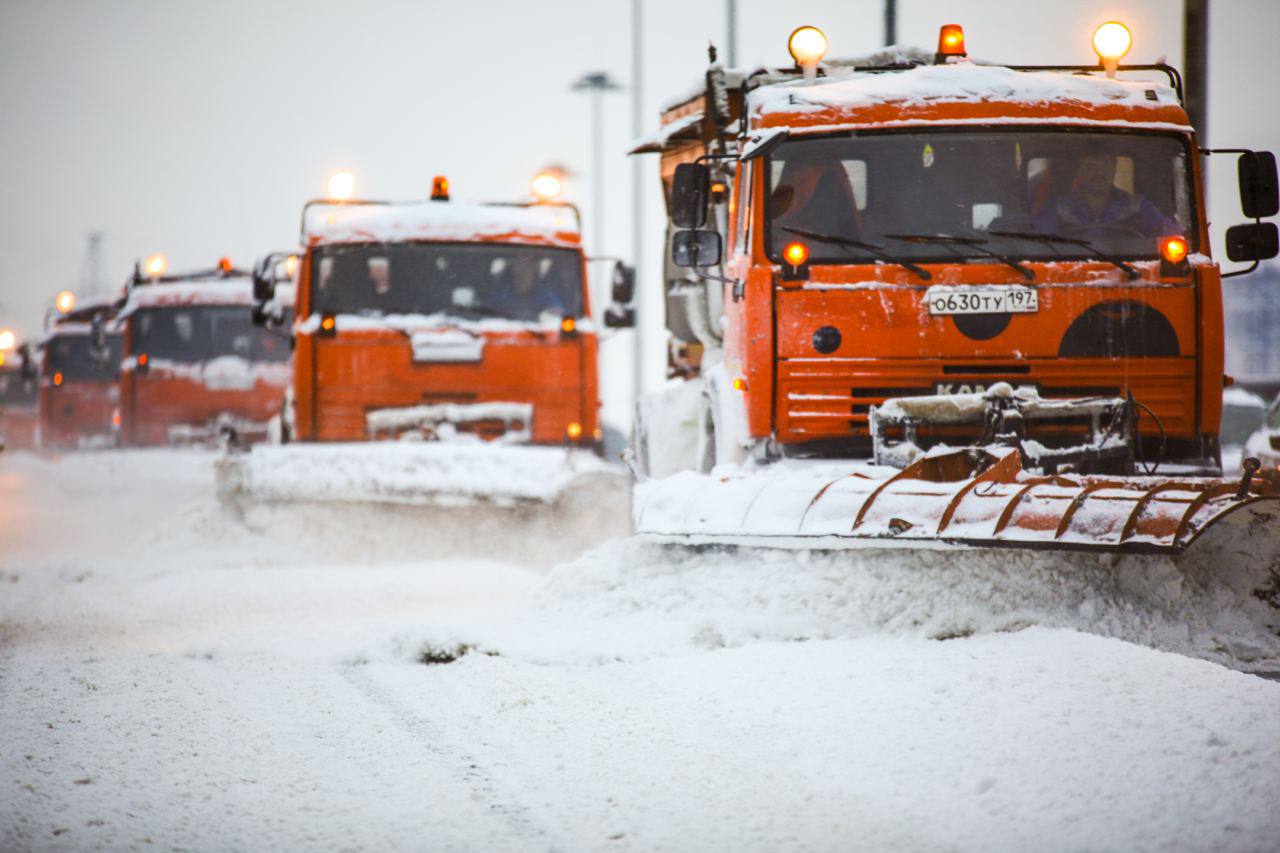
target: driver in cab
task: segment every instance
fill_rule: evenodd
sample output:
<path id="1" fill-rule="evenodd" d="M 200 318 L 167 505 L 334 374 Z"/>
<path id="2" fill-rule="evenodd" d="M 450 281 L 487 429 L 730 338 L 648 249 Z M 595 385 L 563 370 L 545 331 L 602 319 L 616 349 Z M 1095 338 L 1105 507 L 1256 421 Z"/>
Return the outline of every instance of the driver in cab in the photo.
<path id="1" fill-rule="evenodd" d="M 1068 190 L 1050 199 L 1033 219 L 1034 228 L 1041 233 L 1098 233 L 1107 232 L 1139 234 L 1149 237 L 1156 237 L 1182 234 L 1182 227 L 1168 218 L 1148 199 L 1129 193 L 1115 185 L 1117 157 L 1106 152 L 1092 152 L 1077 159 Z"/>
<path id="2" fill-rule="evenodd" d="M 508 260 L 506 275 L 496 294 L 496 307 L 500 306 L 509 317 L 521 320 L 536 320 L 545 312 L 554 312 L 559 315 L 564 314 L 567 309 L 564 302 L 543 275 L 543 259 L 524 253 L 517 253 Z"/>

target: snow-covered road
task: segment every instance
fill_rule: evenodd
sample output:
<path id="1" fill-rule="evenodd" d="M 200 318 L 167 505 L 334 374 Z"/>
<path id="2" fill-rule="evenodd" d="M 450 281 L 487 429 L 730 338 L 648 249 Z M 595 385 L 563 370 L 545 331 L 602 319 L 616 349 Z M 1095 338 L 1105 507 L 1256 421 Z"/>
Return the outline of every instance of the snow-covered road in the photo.
<path id="1" fill-rule="evenodd" d="M 1122 849 L 1265 850 L 1280 844 L 1280 685 L 1221 666 L 1200 627 L 1100 579 L 1017 561 L 983 568 L 954 557 L 904 566 L 903 559 L 685 553 L 615 541 L 554 570 L 474 559 L 408 559 L 407 538 L 368 527 L 294 524 L 251 530 L 215 505 L 209 456 L 159 452 L 67 456 L 53 462 L 15 454 L 0 461 L 0 850 L 85 848 L 547 850 Z"/>

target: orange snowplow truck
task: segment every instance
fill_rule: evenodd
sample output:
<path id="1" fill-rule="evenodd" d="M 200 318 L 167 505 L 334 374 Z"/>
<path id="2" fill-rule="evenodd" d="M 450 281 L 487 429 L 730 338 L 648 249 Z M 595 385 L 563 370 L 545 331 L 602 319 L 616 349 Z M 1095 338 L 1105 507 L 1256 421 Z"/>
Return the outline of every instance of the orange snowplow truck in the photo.
<path id="1" fill-rule="evenodd" d="M 56 319 L 41 348 L 43 358 L 39 386 L 40 442 L 43 449 L 71 449 L 115 446 L 118 437 L 119 375 L 123 344 L 123 335 L 115 318 L 120 305 L 119 301 L 103 301 L 81 305 Z"/>
<path id="2" fill-rule="evenodd" d="M 1259 220 L 1277 214 L 1276 162 L 1269 152 L 1200 150 L 1184 109 L 1180 75 L 1168 65 L 1119 65 L 1129 40 L 1120 24 L 1107 24 L 1094 40 L 1100 64 L 1076 67 L 983 64 L 968 60 L 959 26 L 943 27 L 937 54 L 896 47 L 862 61 L 821 63 L 827 40 L 812 26 L 794 32 L 790 44 L 797 68 L 743 73 L 711 65 L 704 93 L 670 107 L 658 132 L 638 142 L 633 152 L 659 151 L 671 225 L 667 282 L 672 374 L 704 378 L 697 466 L 779 456 L 868 457 L 899 468 L 936 446 L 1016 445 L 1029 468 L 1131 474 L 1135 469 L 1221 474 L 1218 435 L 1224 383 L 1222 279 L 1277 255 L 1277 226 Z M 1237 154 L 1243 213 L 1255 222 L 1228 229 L 1227 257 L 1254 265 L 1226 274 L 1211 257 L 1202 166 L 1208 153 Z"/>
<path id="3" fill-rule="evenodd" d="M 124 332 L 120 403 L 121 441 L 125 446 L 207 445 L 226 441 L 237 445 L 266 439 L 268 422 L 276 415 L 291 374 L 289 341 L 252 325 L 252 293 L 249 274 L 235 269 L 225 257 L 214 270 L 166 276 L 163 257 L 153 256 L 135 270 L 120 317 Z"/>
<path id="4" fill-rule="evenodd" d="M 39 413 L 38 369 L 33 348 L 29 343 L 10 351 L 0 352 L 0 449 L 17 450 L 33 450 L 37 444 Z"/>
<path id="5" fill-rule="evenodd" d="M 431 199 L 417 202 L 317 201 L 305 205 L 302 224 L 303 250 L 297 272 L 293 393 L 284 424 L 284 439 L 308 442 L 345 442 L 400 438 L 500 440 L 505 443 L 599 447 L 597 336 L 591 321 L 577 211 L 565 204 L 470 204 L 450 201 L 445 179 L 435 179 Z M 271 302 L 287 255 L 264 258 L 254 276 L 259 322 L 281 324 Z"/>

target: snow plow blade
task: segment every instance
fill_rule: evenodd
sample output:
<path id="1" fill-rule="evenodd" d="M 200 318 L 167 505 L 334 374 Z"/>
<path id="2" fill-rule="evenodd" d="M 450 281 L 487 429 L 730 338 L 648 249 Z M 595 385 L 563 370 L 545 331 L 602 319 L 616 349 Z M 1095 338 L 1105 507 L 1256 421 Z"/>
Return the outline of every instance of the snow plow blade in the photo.
<path id="1" fill-rule="evenodd" d="M 340 444 L 300 444 L 254 447 L 250 453 L 229 454 L 217 463 L 218 496 L 224 501 L 279 502 L 312 501 L 347 503 L 386 503 L 451 506 L 485 504 L 510 507 L 525 504 L 553 504 L 580 478 L 624 476 L 587 450 L 484 443 L 467 444 L 434 442 L 371 442 Z"/>
<path id="2" fill-rule="evenodd" d="M 639 540 L 693 548 L 770 548 L 812 551 L 850 551 L 850 571 L 888 560 L 898 563 L 905 549 L 952 550 L 959 576 L 990 560 L 993 580 L 1007 573 L 1048 571 L 1102 579 L 1170 614 L 1193 614 L 1205 645 L 1219 651 L 1237 667 L 1274 673 L 1280 659 L 1280 497 L 1260 482 L 1201 478 L 1034 476 L 1022 470 L 1018 451 L 965 450 L 926 457 L 901 470 L 868 464 L 830 463 L 801 467 L 787 463 L 727 477 L 686 472 L 635 486 L 632 526 Z"/>
<path id="3" fill-rule="evenodd" d="M 627 534 L 627 478 L 622 468 L 608 465 L 587 449 L 484 443 L 389 441 L 356 443 L 260 445 L 245 453 L 228 453 L 215 466 L 217 494 L 222 504 L 252 527 L 300 526 L 305 530 L 357 530 L 377 537 L 379 549 L 394 540 L 408 554 L 503 556 L 535 550 L 552 559 L 563 558 L 608 537 Z"/>
<path id="4" fill-rule="evenodd" d="M 1280 496 L 1267 493 L 1267 484 L 1223 479 L 1030 475 L 1022 469 L 1018 453 L 971 449 L 928 456 L 899 471 L 871 465 L 782 468 L 739 476 L 717 477 L 687 473 L 638 486 L 633 519 L 636 533 L 692 541 L 719 539 L 781 547 L 834 548 L 928 544 L 1182 554 L 1211 529 L 1228 523 L 1260 546 L 1264 541 L 1280 551 Z"/>

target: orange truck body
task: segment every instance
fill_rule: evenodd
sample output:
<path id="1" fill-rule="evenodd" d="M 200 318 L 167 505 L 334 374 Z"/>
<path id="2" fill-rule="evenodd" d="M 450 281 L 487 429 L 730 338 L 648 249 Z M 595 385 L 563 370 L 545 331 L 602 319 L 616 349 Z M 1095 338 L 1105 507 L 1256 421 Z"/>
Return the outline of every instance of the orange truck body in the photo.
<path id="1" fill-rule="evenodd" d="M 596 334 L 590 322 L 585 263 L 575 217 L 562 207 L 527 207 L 433 202 L 322 208 L 304 228 L 305 251 L 302 256 L 295 299 L 294 405 L 292 439 L 311 442 L 347 442 L 396 437 L 404 432 L 395 425 L 378 430 L 374 413 L 434 413 L 454 430 L 481 438 L 547 445 L 595 446 L 599 442 Z M 362 302 L 347 296 L 358 286 L 355 279 L 334 280 L 346 310 L 327 310 L 319 291 L 325 257 L 347 254 L 360 259 L 362 283 L 366 270 L 381 270 L 393 297 L 402 286 L 399 269 L 418 253 L 435 257 L 437 267 L 468 255 L 494 258 L 478 273 L 484 279 L 523 251 L 560 265 L 568 307 L 533 318 L 475 314 L 447 304 L 438 311 L 409 309 L 390 314 L 379 308 L 377 288 Z M 455 295 L 471 289 L 465 276 L 453 282 Z M 476 292 L 482 300 L 485 286 L 475 281 Z"/>
<path id="2" fill-rule="evenodd" d="M 767 86 L 740 100 L 743 75 L 728 81 L 733 126 L 746 109 L 746 137 L 764 139 L 785 129 L 788 139 L 771 153 L 712 174 L 729 185 L 719 213 L 723 238 L 724 369 L 739 391 L 749 437 L 800 451 L 835 446 L 839 455 L 869 446 L 868 410 L 888 398 L 983 390 L 996 382 L 1035 386 L 1044 398 L 1133 397 L 1145 408 L 1137 423 L 1142 445 L 1160 449 L 1166 459 L 1215 460 L 1224 382 L 1223 305 L 1219 266 L 1211 259 L 1201 165 L 1194 132 L 1172 87 L 1059 73 L 927 64 L 912 69 L 820 78 L 809 85 Z M 1187 261 L 1173 268 L 1161 262 L 1157 239 L 1124 259 L 1137 271 L 1132 280 L 1112 263 L 1090 258 L 1054 260 L 1052 246 L 1023 243 L 1014 259 L 1030 271 L 1029 278 L 999 260 L 937 247 L 931 256 L 907 255 L 932 276 L 929 280 L 890 261 L 844 259 L 841 248 L 806 239 L 812 258 L 803 274 L 786 281 L 779 243 L 769 241 L 771 187 L 779 184 L 777 153 L 805 139 L 866 140 L 913 133 L 915 164 L 943 157 L 949 141 L 974 133 L 1107 133 L 1119 140 L 1169 139 L 1185 161 Z M 1034 289 L 1040 306 L 1035 312 L 992 315 L 989 324 L 929 311 L 925 295 L 935 285 L 1020 285 Z M 675 168 L 715 149 L 717 134 L 698 97 L 674 106 L 663 115 L 666 132 L 634 150 L 662 152 L 662 175 L 669 197 Z M 866 222 L 895 202 L 895 188 L 875 185 L 872 171 L 854 213 Z M 1060 424 L 1029 430 L 1029 438 L 1065 440 L 1080 425 Z M 886 250 L 908 252 L 910 244 L 880 238 Z M 996 81 L 966 92 L 964 77 Z M 828 336 L 819 352 L 816 335 L 824 328 Z M 1127 347 L 1123 337 L 1147 342 Z M 1018 148 L 1018 169 L 1027 173 Z"/>
<path id="3" fill-rule="evenodd" d="M 112 300 L 82 303 L 68 314 L 57 319 L 42 343 L 39 383 L 40 440 L 42 448 L 54 450 L 113 446 L 117 440 L 119 397 L 119 367 L 122 356 L 122 335 L 114 319 L 119 304 Z M 100 324 L 100 340 L 95 341 L 95 322 Z"/>
<path id="4" fill-rule="evenodd" d="M 210 274 L 206 277 L 134 285 L 121 312 L 124 342 L 120 384 L 120 435 L 123 446 L 142 447 L 210 443 L 216 441 L 223 430 L 234 430 L 238 440 L 248 443 L 265 439 L 269 420 L 279 413 L 291 373 L 287 341 L 251 325 L 252 293 L 245 274 Z"/>

